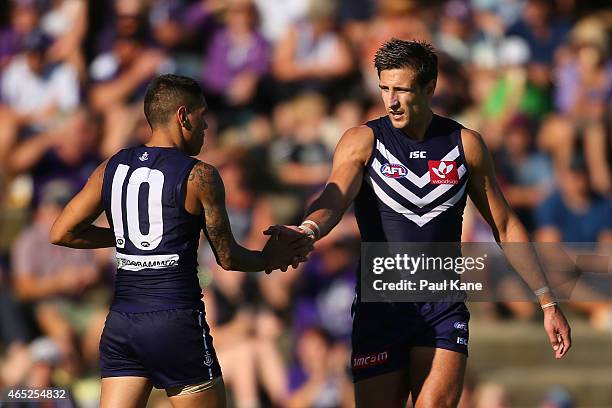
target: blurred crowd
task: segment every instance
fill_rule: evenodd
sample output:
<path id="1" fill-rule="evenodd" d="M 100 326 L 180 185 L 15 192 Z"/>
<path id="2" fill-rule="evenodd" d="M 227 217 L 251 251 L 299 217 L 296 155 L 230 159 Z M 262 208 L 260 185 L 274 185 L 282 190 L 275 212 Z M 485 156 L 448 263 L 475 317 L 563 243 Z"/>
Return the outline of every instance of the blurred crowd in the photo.
<path id="1" fill-rule="evenodd" d="M 199 79 L 210 107 L 202 159 L 218 166 L 227 190 L 227 206 L 235 236 L 246 247 L 261 248 L 267 239 L 262 233 L 270 224 L 299 222 L 306 204 L 326 181 L 335 144 L 345 129 L 385 114 L 372 61 L 378 45 L 392 37 L 430 41 L 439 51 L 439 75 L 432 109 L 480 132 L 492 153 L 501 188 L 535 240 L 543 242 L 612 242 L 611 165 L 612 60 L 610 56 L 612 13 L 605 1 L 539 0 L 120 0 L 108 1 L 62 0 L 11 0 L 0 3 L 0 345 L 0 386 L 69 386 L 72 394 L 65 406 L 96 406 L 99 381 L 97 374 L 98 342 L 111 297 L 115 265 L 112 250 L 73 250 L 49 245 L 47 235 L 53 220 L 100 162 L 120 149 L 146 142 L 150 131 L 144 117 L 142 100 L 148 80 L 161 73 L 175 73 Z M 350 213 L 298 270 L 264 276 L 221 271 L 205 242 L 201 244 L 199 274 L 217 352 L 234 406 L 352 407 L 352 387 L 347 365 L 350 353 L 351 307 L 360 248 L 357 227 Z M 489 384 L 465 395 L 461 407 L 512 406 L 504 391 Z M 469 203 L 464 216 L 463 241 L 493 241 L 488 228 Z M 575 308 L 598 328 L 612 330 L 612 305 L 584 302 Z M 536 308 L 529 302 L 495 306 L 491 318 L 500 314 L 516 319 L 537 318 Z M 554 389 L 542 404 L 547 408 L 572 406 L 571 397 Z M 152 406 L 168 403 L 153 396 Z"/>

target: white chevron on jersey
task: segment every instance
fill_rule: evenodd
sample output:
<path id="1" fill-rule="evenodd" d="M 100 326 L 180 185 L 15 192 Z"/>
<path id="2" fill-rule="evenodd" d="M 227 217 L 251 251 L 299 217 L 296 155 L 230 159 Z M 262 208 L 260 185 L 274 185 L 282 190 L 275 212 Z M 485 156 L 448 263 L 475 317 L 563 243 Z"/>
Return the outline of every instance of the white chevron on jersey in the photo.
<path id="1" fill-rule="evenodd" d="M 440 184 L 426 195 L 421 198 L 406 188 L 399 182 L 395 179 L 384 176 L 380 171 L 381 163 L 375 158 L 372 164 L 376 172 L 381 175 L 381 179 L 385 181 L 387 185 L 411 202 L 413 204 L 421 208 L 431 203 L 454 186 L 451 184 Z M 462 164 L 458 169 L 458 174 L 460 180 L 466 172 L 466 167 Z"/>
<path id="2" fill-rule="evenodd" d="M 468 183 L 464 183 L 457 193 L 445 202 L 435 207 L 428 212 L 420 216 L 400 204 L 385 193 L 383 189 L 378 186 L 376 182 L 369 174 L 365 179 L 366 181 L 373 189 L 378 198 L 385 204 L 393 210 L 401 214 L 421 227 L 460 201 Z"/>
<path id="3" fill-rule="evenodd" d="M 377 150 L 385 157 L 386 157 L 391 164 L 402 164 L 407 169 L 407 173 L 406 178 L 418 187 L 421 188 L 425 187 L 430 181 L 430 177 L 429 170 L 421 176 L 417 176 L 392 154 L 388 151 L 382 143 L 377 138 Z M 460 154 L 458 146 L 455 146 L 452 150 L 445 155 L 440 161 L 452 161 L 456 159 Z"/>

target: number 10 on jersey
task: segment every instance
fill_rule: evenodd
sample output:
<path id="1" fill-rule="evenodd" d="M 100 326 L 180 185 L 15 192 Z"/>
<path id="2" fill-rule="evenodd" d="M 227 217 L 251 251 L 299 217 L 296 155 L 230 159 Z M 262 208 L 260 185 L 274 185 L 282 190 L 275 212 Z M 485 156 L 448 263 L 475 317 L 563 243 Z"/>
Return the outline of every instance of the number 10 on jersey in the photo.
<path id="1" fill-rule="evenodd" d="M 146 251 L 150 251 L 156 248 L 161 242 L 163 235 L 162 197 L 164 178 L 164 174 L 159 170 L 143 167 L 138 168 L 130 175 L 124 200 L 123 189 L 130 167 L 123 164 L 119 164 L 113 177 L 111 195 L 111 212 L 117 248 L 124 248 L 126 239 L 130 240 L 136 248 Z M 142 233 L 139 220 L 140 211 L 139 192 L 143 183 L 148 184 L 148 198 L 147 196 L 149 230 L 147 234 Z M 124 202 L 127 214 L 127 231 L 124 230 L 123 214 Z"/>

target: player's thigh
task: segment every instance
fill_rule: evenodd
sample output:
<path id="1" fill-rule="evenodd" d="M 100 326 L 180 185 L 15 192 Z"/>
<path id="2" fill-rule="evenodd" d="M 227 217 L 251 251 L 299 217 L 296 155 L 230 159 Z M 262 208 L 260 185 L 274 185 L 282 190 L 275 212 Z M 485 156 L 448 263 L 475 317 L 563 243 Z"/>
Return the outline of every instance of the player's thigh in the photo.
<path id="1" fill-rule="evenodd" d="M 409 376 L 412 399 L 416 408 L 435 408 L 456 407 L 462 392 L 467 356 L 461 353 L 440 348 L 422 347 L 414 347 L 411 351 L 410 355 Z"/>
<path id="2" fill-rule="evenodd" d="M 354 384 L 355 390 L 355 400 L 357 408 L 374 408 L 378 407 L 399 408 L 405 407 L 409 395 L 410 387 L 407 368 L 399 370 L 362 380 Z"/>
<path id="3" fill-rule="evenodd" d="M 223 382 L 222 378 L 211 387 L 201 391 L 168 396 L 173 408 L 226 408 L 226 394 L 224 382 Z"/>
<path id="4" fill-rule="evenodd" d="M 134 377 L 127 376 L 123 377 L 108 377 L 102 378 L 100 408 L 145 408 L 152 388 L 152 385 L 149 379 L 144 377 Z"/>

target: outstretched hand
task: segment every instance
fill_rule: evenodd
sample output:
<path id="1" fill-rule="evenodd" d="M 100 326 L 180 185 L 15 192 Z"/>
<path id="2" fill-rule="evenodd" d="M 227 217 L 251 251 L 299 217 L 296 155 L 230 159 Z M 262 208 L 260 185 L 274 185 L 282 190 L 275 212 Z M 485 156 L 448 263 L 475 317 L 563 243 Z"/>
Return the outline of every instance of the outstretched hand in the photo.
<path id="1" fill-rule="evenodd" d="M 263 234 L 271 236 L 263 250 L 265 256 L 268 261 L 268 266 L 265 271 L 268 274 L 277 269 L 281 269 L 284 273 L 290 264 L 294 268 L 298 267 L 299 263 L 306 261 L 308 253 L 312 251 L 314 242 L 313 238 L 308 235 L 296 226 L 275 225 L 268 228 Z"/>

